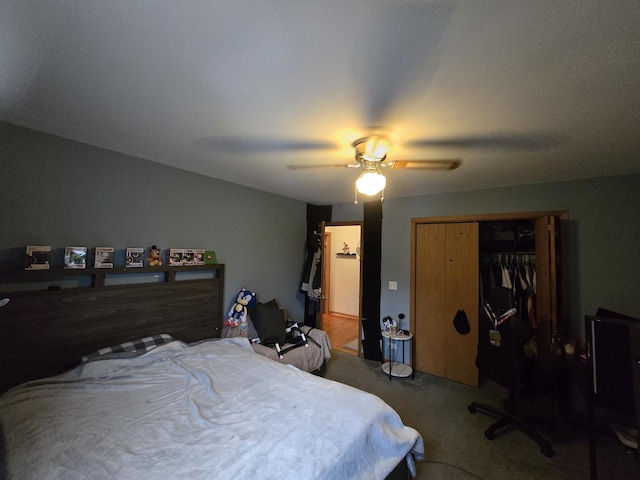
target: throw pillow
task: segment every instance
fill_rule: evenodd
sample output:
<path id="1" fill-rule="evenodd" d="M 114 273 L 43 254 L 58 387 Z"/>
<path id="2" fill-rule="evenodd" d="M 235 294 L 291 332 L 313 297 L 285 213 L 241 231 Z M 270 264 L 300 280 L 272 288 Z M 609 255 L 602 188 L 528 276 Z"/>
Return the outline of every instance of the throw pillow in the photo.
<path id="1" fill-rule="evenodd" d="M 259 303 L 255 308 L 250 310 L 249 313 L 262 344 L 267 345 L 284 344 L 286 340 L 286 316 L 284 311 L 280 309 L 274 299 L 266 304 Z"/>

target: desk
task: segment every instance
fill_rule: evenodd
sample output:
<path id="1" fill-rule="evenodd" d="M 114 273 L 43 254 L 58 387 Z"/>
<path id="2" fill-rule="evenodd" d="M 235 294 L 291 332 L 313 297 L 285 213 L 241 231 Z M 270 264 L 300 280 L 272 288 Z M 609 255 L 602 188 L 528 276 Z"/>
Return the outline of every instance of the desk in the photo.
<path id="1" fill-rule="evenodd" d="M 393 377 L 406 377 L 410 376 L 414 378 L 413 364 L 405 364 L 405 353 L 404 342 L 409 341 L 410 348 L 413 348 L 412 342 L 413 338 L 413 333 L 407 332 L 400 334 L 393 334 L 387 331 L 382 331 L 382 336 L 388 340 L 388 361 L 383 363 L 381 367 L 383 371 L 389 375 L 389 381 Z M 392 347 L 396 347 L 399 343 L 402 349 L 402 362 L 392 361 Z M 408 356 L 412 358 L 411 351 Z"/>

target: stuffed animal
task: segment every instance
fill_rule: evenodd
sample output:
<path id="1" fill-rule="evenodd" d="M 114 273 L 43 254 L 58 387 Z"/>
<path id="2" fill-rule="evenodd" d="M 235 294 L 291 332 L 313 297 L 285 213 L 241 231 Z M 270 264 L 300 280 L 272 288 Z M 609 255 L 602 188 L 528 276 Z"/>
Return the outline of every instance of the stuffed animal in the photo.
<path id="1" fill-rule="evenodd" d="M 157 246 L 153 245 L 150 250 L 148 259 L 147 260 L 149 266 L 162 266 L 161 255 L 161 249 L 157 248 Z"/>
<path id="2" fill-rule="evenodd" d="M 252 307 L 256 305 L 257 301 L 255 292 L 251 292 L 243 288 L 238 294 L 234 303 L 228 313 L 228 318 L 225 322 L 225 326 L 237 327 L 241 323 L 243 328 L 247 328 L 247 307 Z"/>

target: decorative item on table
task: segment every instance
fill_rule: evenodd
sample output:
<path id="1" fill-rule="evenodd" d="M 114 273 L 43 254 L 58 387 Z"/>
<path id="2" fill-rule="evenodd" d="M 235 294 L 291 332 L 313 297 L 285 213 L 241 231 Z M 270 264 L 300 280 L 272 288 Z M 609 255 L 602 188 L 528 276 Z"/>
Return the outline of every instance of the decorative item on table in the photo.
<path id="1" fill-rule="evenodd" d="M 87 251 L 87 247 L 65 247 L 64 264 L 64 269 L 82 269 L 86 268 Z"/>
<path id="2" fill-rule="evenodd" d="M 145 249 L 142 247 L 129 247 L 126 249 L 125 266 L 126 268 L 133 267 L 144 267 L 144 260 L 143 258 Z"/>
<path id="3" fill-rule="evenodd" d="M 184 250 L 183 259 L 183 265 L 188 265 L 190 266 L 195 264 L 195 250 L 193 249 L 186 249 Z"/>
<path id="4" fill-rule="evenodd" d="M 183 260 L 184 254 L 184 249 L 169 249 L 167 254 L 168 262 L 169 266 L 183 266 L 184 262 Z"/>
<path id="5" fill-rule="evenodd" d="M 240 292 L 237 294 L 235 303 L 233 304 L 228 313 L 228 317 L 224 324 L 226 326 L 236 327 L 240 324 L 242 329 L 247 329 L 247 317 L 248 307 L 254 307 L 257 303 L 256 293 L 249 291 L 245 288 L 242 288 Z"/>
<path id="6" fill-rule="evenodd" d="M 205 264 L 204 259 L 205 250 L 203 249 L 193 249 L 194 255 L 194 265 L 203 265 Z"/>
<path id="7" fill-rule="evenodd" d="M 389 316 L 385 316 L 382 320 L 382 325 L 384 332 L 390 335 L 396 335 L 398 327 L 398 323 L 396 320 Z"/>
<path id="8" fill-rule="evenodd" d="M 204 257 L 204 264 L 207 265 L 213 264 L 217 264 L 216 251 L 206 250 L 205 249 L 203 259 Z"/>
<path id="9" fill-rule="evenodd" d="M 25 270 L 41 270 L 50 268 L 50 258 L 51 246 L 27 246 L 26 249 L 24 267 L 25 265 Z"/>
<path id="10" fill-rule="evenodd" d="M 162 260 L 161 259 L 161 249 L 160 249 L 155 245 L 153 245 L 149 250 L 149 257 L 147 258 L 147 262 L 148 266 L 162 266 L 163 264 Z"/>
<path id="11" fill-rule="evenodd" d="M 94 258 L 94 268 L 113 268 L 114 264 L 114 255 L 115 249 L 112 247 L 95 247 Z"/>
<path id="12" fill-rule="evenodd" d="M 350 253 L 349 245 L 345 242 L 343 242 L 342 254 L 347 255 L 351 254 Z"/>

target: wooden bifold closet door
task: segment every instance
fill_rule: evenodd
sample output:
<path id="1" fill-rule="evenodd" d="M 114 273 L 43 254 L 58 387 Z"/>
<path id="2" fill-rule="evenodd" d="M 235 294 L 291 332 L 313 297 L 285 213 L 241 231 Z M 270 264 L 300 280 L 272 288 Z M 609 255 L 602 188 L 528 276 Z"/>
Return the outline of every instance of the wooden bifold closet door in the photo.
<path id="1" fill-rule="evenodd" d="M 460 223 L 426 223 L 416 225 L 415 248 L 415 312 L 416 370 L 474 386 L 479 385 L 479 375 L 475 364 L 478 336 L 479 248 L 479 227 L 477 222 Z M 454 329 L 453 320 L 459 308 L 464 310 L 469 320 L 471 331 L 464 336 Z"/>
<path id="2" fill-rule="evenodd" d="M 554 355 L 552 348 L 553 337 L 558 329 L 558 294 L 556 259 L 558 254 L 556 246 L 556 218 L 552 216 L 546 216 L 535 219 L 535 238 L 537 287 L 536 298 L 537 330 L 536 334 L 538 348 L 537 353 L 539 365 L 548 366 L 552 364 Z"/>
<path id="3" fill-rule="evenodd" d="M 556 335 L 570 336 L 569 325 L 568 230 L 568 211 L 554 211 L 448 217 L 436 217 L 412 219 L 412 260 L 411 325 L 415 335 L 414 363 L 416 370 L 474 386 L 479 385 L 479 374 L 475 362 L 477 352 L 480 300 L 480 233 L 483 222 L 529 220 L 535 228 L 535 247 L 529 252 L 535 255 L 535 267 L 537 278 L 535 301 L 537 360 L 539 365 L 546 368 L 557 363 L 560 353 L 553 341 Z M 453 320 L 458 308 L 466 311 L 471 331 L 463 336 L 454 329 Z"/>

